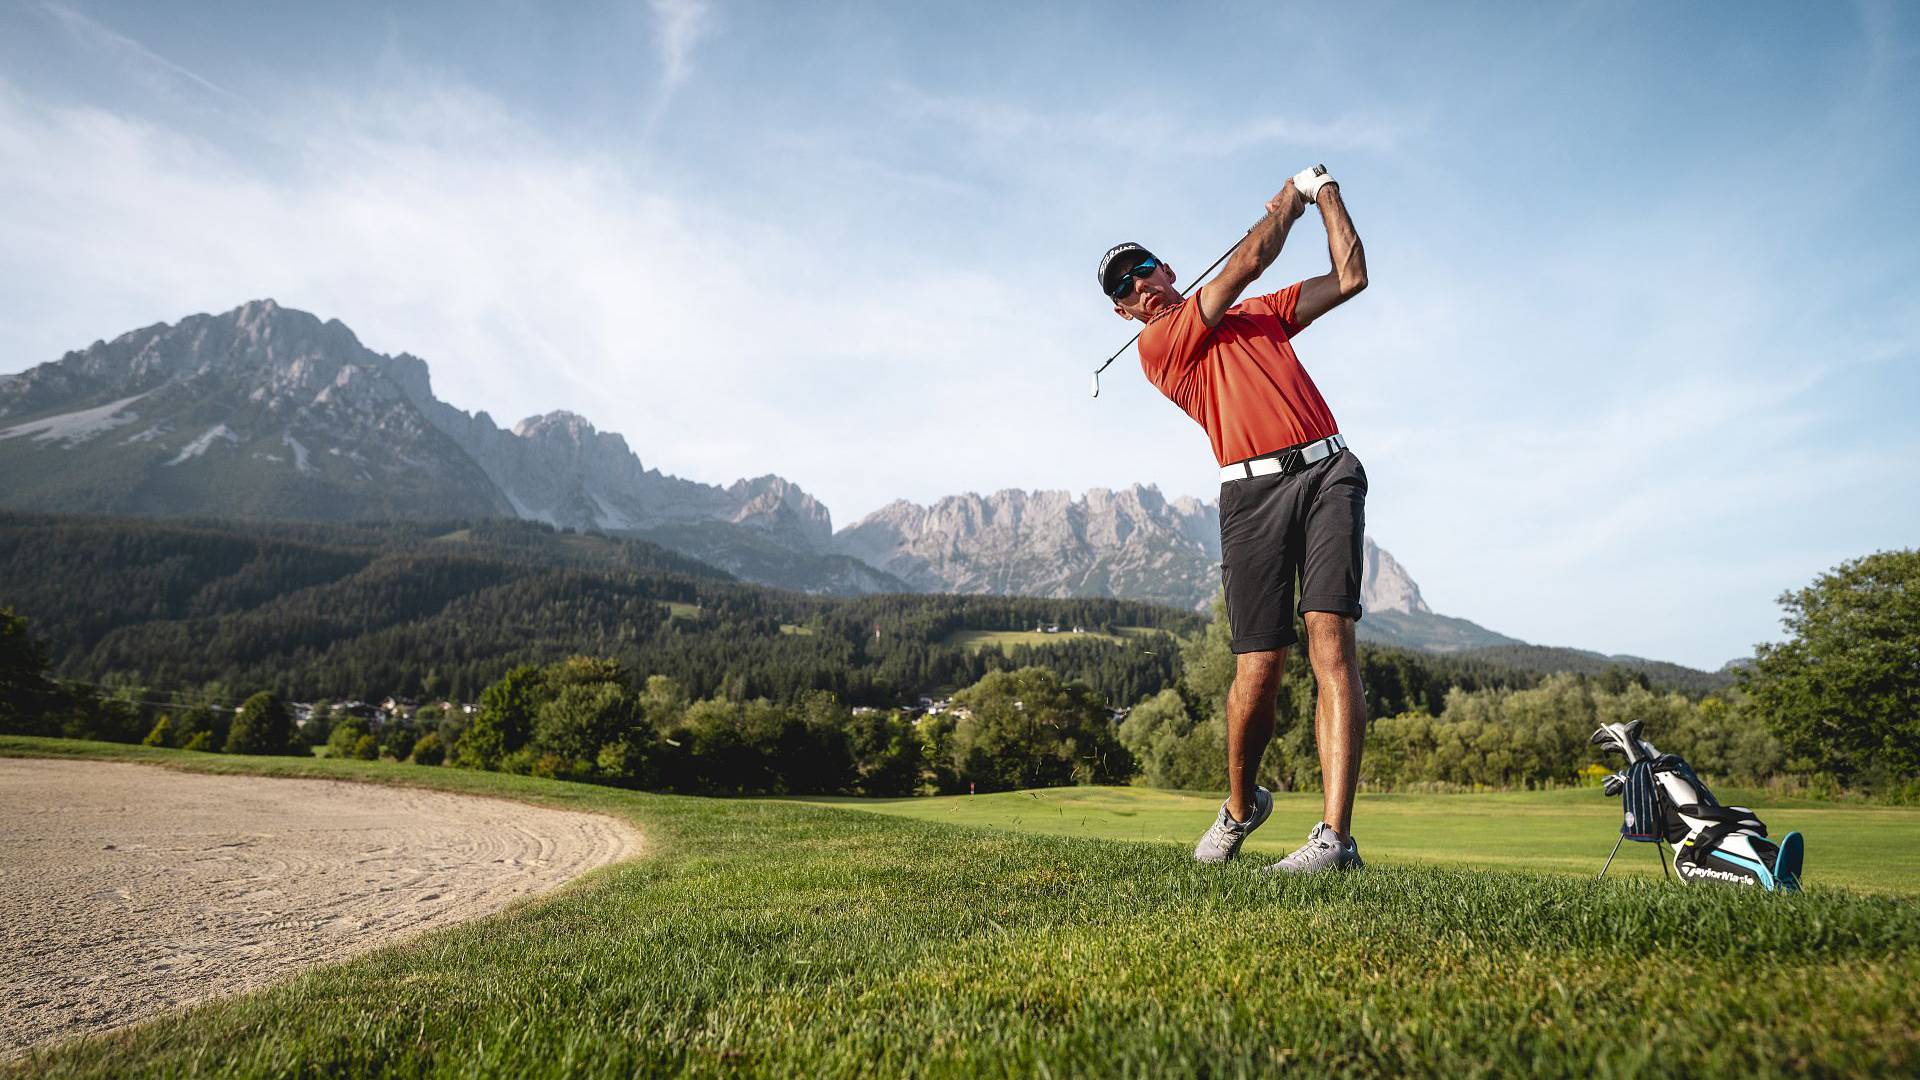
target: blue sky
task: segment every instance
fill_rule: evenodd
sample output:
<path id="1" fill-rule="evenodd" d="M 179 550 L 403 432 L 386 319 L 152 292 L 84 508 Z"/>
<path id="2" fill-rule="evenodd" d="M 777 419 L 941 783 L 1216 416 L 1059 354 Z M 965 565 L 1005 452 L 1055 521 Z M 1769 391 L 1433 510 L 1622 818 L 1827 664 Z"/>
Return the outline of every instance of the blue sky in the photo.
<path id="1" fill-rule="evenodd" d="M 625 436 L 648 465 L 707 482 L 777 471 L 817 493 L 845 525 L 889 501 L 973 491 L 1156 484 L 1167 494 L 1216 495 L 1205 435 L 1121 361 L 1091 402 L 1086 372 L 1128 337 L 1091 282 L 1099 251 L 1133 238 L 1193 274 L 1235 239 L 1287 174 L 1321 160 L 1339 177 L 1369 254 L 1372 288 L 1301 336 L 1297 347 L 1371 474 L 1370 533 L 1408 567 L 1435 608 L 1525 639 L 1716 665 L 1778 635 L 1776 597 L 1844 559 L 1920 539 L 1920 291 L 1919 16 L 1897 4 L 1418 5 L 756 5 L 736 3 L 172 4 L 0 0 L 0 371 L 19 370 L 126 329 L 265 297 L 347 322 L 372 348 L 427 357 L 441 397 L 502 421 L 565 407 Z M 1265 282 L 1277 287 L 1325 268 L 1324 235 L 1310 212 Z"/>

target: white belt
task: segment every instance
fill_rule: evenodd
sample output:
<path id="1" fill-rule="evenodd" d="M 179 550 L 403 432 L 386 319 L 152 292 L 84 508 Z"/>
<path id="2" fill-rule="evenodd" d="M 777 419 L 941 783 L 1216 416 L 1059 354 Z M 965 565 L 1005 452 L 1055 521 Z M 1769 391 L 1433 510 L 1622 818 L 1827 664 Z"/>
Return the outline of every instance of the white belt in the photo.
<path id="1" fill-rule="evenodd" d="M 1345 449 L 1347 445 L 1343 435 L 1336 434 L 1327 438 L 1284 451 L 1224 466 L 1221 470 L 1222 483 L 1260 476 L 1295 472 Z"/>

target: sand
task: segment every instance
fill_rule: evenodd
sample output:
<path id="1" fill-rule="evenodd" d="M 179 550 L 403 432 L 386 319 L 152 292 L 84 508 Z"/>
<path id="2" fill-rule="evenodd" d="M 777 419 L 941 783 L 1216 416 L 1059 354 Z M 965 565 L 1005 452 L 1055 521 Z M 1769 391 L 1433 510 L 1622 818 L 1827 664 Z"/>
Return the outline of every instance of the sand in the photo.
<path id="1" fill-rule="evenodd" d="M 603 816 L 538 808 L 515 802 L 344 782 L 200 775 L 147 766 L 99 762 L 0 759 L 0 1058 L 52 1040 L 119 1027 L 164 1010 L 268 984 L 298 970 L 492 912 L 599 866 L 639 854 L 643 841 L 631 827 Z"/>

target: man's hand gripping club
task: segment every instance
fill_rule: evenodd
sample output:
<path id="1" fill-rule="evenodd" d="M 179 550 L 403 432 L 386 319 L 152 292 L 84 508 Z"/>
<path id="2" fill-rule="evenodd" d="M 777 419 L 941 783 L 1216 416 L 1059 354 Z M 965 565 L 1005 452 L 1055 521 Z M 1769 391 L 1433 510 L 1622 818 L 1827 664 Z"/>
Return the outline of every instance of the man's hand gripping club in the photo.
<path id="1" fill-rule="evenodd" d="M 1326 228 L 1331 266 L 1329 272 L 1303 281 L 1295 307 L 1294 320 L 1303 327 L 1357 294 L 1367 286 L 1365 254 L 1341 195 L 1339 185 L 1323 165 L 1316 165 L 1291 177 L 1266 205 L 1268 214 L 1231 254 L 1220 276 L 1199 291 L 1200 312 L 1209 326 L 1216 325 L 1249 285 L 1269 267 L 1281 251 L 1293 222 L 1303 215 L 1307 202 L 1317 205 Z"/>
<path id="2" fill-rule="evenodd" d="M 1207 326 L 1216 325 L 1250 285 L 1259 278 L 1280 254 L 1293 222 L 1303 215 L 1308 203 L 1318 203 L 1320 193 L 1331 186 L 1337 192 L 1337 185 L 1323 164 L 1316 164 L 1288 179 L 1277 194 L 1266 203 L 1267 216 L 1254 226 L 1230 255 L 1220 275 L 1201 289 L 1198 294 L 1199 310 Z"/>

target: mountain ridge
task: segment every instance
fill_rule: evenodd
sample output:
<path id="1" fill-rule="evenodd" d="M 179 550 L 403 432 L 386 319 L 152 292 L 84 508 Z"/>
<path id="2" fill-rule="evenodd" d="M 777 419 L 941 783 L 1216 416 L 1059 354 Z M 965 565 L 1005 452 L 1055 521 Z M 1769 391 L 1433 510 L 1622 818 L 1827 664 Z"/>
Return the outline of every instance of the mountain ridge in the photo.
<path id="1" fill-rule="evenodd" d="M 17 509 L 327 521 L 501 516 L 648 539 L 752 581 L 805 591 L 850 594 L 905 591 L 1135 599 L 1206 611 L 1219 587 L 1218 507 L 1187 495 L 1170 499 L 1151 484 L 1080 492 L 1013 489 L 948 496 L 923 505 L 899 499 L 836 531 L 828 508 L 799 485 L 774 473 L 710 485 L 648 469 L 624 437 L 566 409 L 535 413 L 504 429 L 486 411 L 467 412 L 435 396 L 429 363 L 409 351 L 386 355 L 367 348 L 345 324 L 263 299 L 226 311 L 138 328 L 0 380 L 0 504 Z M 1470 622 L 1433 613 L 1406 569 L 1368 538 L 1365 542 L 1362 637 L 1437 651 L 1521 644 Z"/>
<path id="2" fill-rule="evenodd" d="M 521 517 L 563 527 L 643 535 L 665 529 L 725 570 L 775 568 L 777 585 L 808 591 L 877 592 L 904 590 L 903 583 L 828 549 L 833 526 L 827 508 L 792 482 L 772 475 L 740 479 L 723 488 L 647 470 L 618 433 L 601 432 L 577 413 L 537 413 L 502 431 L 485 411 L 470 414 L 434 397 L 428 363 L 409 352 L 390 356 L 367 349 L 346 325 L 264 299 L 216 315 L 200 314 L 136 329 L 0 380 L 0 502 L 15 509 L 334 521 L 370 518 Z M 741 537 L 698 526 L 713 522 L 755 534 Z M 123 426 L 135 431 L 131 439 L 103 438 Z M 771 540 L 782 554 L 768 559 L 763 540 Z"/>

